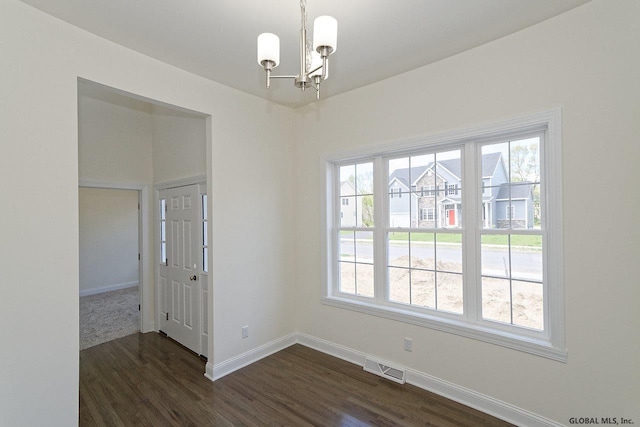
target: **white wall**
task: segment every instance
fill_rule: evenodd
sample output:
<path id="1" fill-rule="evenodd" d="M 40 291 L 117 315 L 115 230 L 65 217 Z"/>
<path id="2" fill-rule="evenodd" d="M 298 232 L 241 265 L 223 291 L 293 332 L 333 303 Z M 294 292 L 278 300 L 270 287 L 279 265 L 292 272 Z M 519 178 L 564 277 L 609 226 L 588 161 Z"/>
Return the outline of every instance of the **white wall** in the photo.
<path id="1" fill-rule="evenodd" d="M 640 352 L 638 302 L 640 298 L 640 265 L 636 259 L 640 251 L 640 205 L 636 186 L 640 179 L 640 83 L 640 1 L 595 1 L 531 28 L 432 65 L 299 109 L 300 122 L 296 146 L 296 237 L 299 330 L 310 335 L 389 360 L 568 425 L 570 417 L 630 417 L 640 423 Z M 307 197 L 321 191 L 320 159 L 330 153 L 447 131 L 551 109 L 560 106 L 563 110 L 564 259 L 566 306 L 566 339 L 569 356 L 566 364 L 462 337 L 320 304 L 321 288 L 320 197 Z M 413 337 L 414 352 L 403 351 L 403 337 Z"/>
<path id="2" fill-rule="evenodd" d="M 138 265 L 138 192 L 133 190 L 118 190 L 94 188 L 79 188 L 79 283 L 80 295 L 100 292 L 104 288 L 113 289 L 119 286 L 137 286 L 139 270 Z"/>
<path id="3" fill-rule="evenodd" d="M 67 426 L 77 424 L 78 392 L 78 241 L 78 77 L 208 115 L 206 134 L 210 142 L 206 153 L 211 166 L 207 172 L 210 184 L 212 257 L 210 283 L 213 290 L 209 311 L 215 313 L 209 353 L 211 363 L 220 362 L 295 331 L 290 268 L 292 261 L 291 175 L 290 170 L 293 113 L 285 108 L 198 77 L 92 35 L 49 16 L 15 0 L 0 0 L 0 94 L 0 175 L 0 192 L 7 203 L 0 211 L 0 219 L 5 225 L 0 247 L 0 271 L 3 296 L 0 300 L 0 319 L 6 326 L 0 333 L 2 360 L 0 371 L 0 425 L 38 425 Z M 250 200 L 236 188 L 249 188 L 260 181 L 260 190 Z M 245 323 L 252 327 L 250 337 L 242 341 L 240 330 Z M 260 207 L 258 217 L 246 206 Z"/>
<path id="4" fill-rule="evenodd" d="M 142 211 L 146 218 L 141 227 L 142 245 L 139 249 L 142 256 L 140 266 L 142 270 L 141 299 L 142 331 L 146 332 L 154 329 L 155 295 L 153 284 L 155 264 L 153 260 L 154 237 L 152 231 L 154 211 L 149 207 L 153 205 L 153 165 L 152 159 L 153 137 L 152 104 L 107 90 L 103 87 L 86 81 L 78 81 L 78 159 L 79 179 L 81 184 L 103 186 L 117 188 L 133 188 L 141 190 Z"/>
<path id="5" fill-rule="evenodd" d="M 152 111 L 153 166 L 155 183 L 159 183 L 202 175 L 206 175 L 206 122 L 205 118 L 158 106 L 153 106 Z"/>
<path id="6" fill-rule="evenodd" d="M 131 184 L 153 184 L 152 148 L 153 132 L 151 106 L 144 102 L 129 100 L 118 94 L 113 94 L 82 81 L 79 85 L 78 108 L 78 146 L 79 180 Z"/>

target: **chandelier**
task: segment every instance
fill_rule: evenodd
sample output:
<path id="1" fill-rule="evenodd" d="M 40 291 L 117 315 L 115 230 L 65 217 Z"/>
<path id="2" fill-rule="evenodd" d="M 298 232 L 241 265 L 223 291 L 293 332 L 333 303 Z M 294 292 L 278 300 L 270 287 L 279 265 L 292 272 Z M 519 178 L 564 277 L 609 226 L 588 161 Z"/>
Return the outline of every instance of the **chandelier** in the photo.
<path id="1" fill-rule="evenodd" d="M 332 16 L 318 16 L 314 21 L 313 45 L 307 37 L 306 0 L 300 0 L 301 16 L 300 45 L 300 73 L 296 75 L 272 75 L 272 70 L 280 63 L 280 44 L 278 35 L 270 33 L 261 33 L 257 39 L 257 61 L 264 69 L 266 73 L 266 89 L 270 87 L 270 78 L 287 78 L 294 79 L 294 85 L 304 91 L 309 87 L 316 89 L 316 99 L 320 100 L 320 83 L 328 78 L 328 57 L 337 50 L 337 21 Z"/>

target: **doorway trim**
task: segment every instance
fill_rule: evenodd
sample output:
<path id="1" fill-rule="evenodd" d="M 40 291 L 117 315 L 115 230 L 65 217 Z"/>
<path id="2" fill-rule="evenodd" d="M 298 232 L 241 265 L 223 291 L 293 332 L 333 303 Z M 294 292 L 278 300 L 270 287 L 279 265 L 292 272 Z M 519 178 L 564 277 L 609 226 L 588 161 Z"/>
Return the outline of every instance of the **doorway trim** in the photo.
<path id="1" fill-rule="evenodd" d="M 138 197 L 140 208 L 139 212 L 138 245 L 140 256 L 138 272 L 139 272 L 140 313 L 140 331 L 143 333 L 153 331 L 155 327 L 153 318 L 148 318 L 147 314 L 153 313 L 153 298 L 151 298 L 153 284 L 149 281 L 153 276 L 150 271 L 148 266 L 149 262 L 148 255 L 150 252 L 148 246 L 148 240 L 150 233 L 149 206 L 149 185 L 142 183 L 120 183 L 94 180 L 80 179 L 78 187 L 89 188 L 95 188 L 121 190 L 133 190 L 138 191 Z"/>

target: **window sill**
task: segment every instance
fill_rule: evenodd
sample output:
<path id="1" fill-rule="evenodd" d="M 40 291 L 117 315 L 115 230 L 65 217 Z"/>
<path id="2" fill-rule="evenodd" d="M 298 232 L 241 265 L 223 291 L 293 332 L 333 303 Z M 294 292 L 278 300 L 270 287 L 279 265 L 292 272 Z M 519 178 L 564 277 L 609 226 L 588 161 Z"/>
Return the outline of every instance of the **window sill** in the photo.
<path id="1" fill-rule="evenodd" d="M 567 363 L 567 350 L 552 346 L 548 340 L 519 335 L 480 325 L 471 323 L 462 318 L 458 319 L 424 314 L 389 306 L 382 306 L 358 300 L 335 296 L 326 296 L 321 298 L 323 304 L 415 325 L 445 332 L 493 344 L 539 356 L 564 363 Z"/>

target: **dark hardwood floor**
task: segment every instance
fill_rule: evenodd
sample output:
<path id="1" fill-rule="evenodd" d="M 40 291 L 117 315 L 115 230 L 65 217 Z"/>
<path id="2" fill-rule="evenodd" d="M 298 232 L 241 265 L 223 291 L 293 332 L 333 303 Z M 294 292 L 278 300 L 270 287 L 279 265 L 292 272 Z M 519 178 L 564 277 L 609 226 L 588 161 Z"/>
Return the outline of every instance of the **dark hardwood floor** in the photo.
<path id="1" fill-rule="evenodd" d="M 274 425 L 303 426 L 418 426 L 504 426 L 509 424 L 480 412 L 407 384 L 400 385 L 367 373 L 360 367 L 300 345 L 295 345 L 218 380 L 214 383 L 204 377 L 204 362 L 194 354 L 169 339 L 155 333 L 132 335 L 80 351 L 80 397 L 79 420 L 81 426 L 103 425 L 108 426 L 173 426 L 244 425 L 251 426 Z"/>

